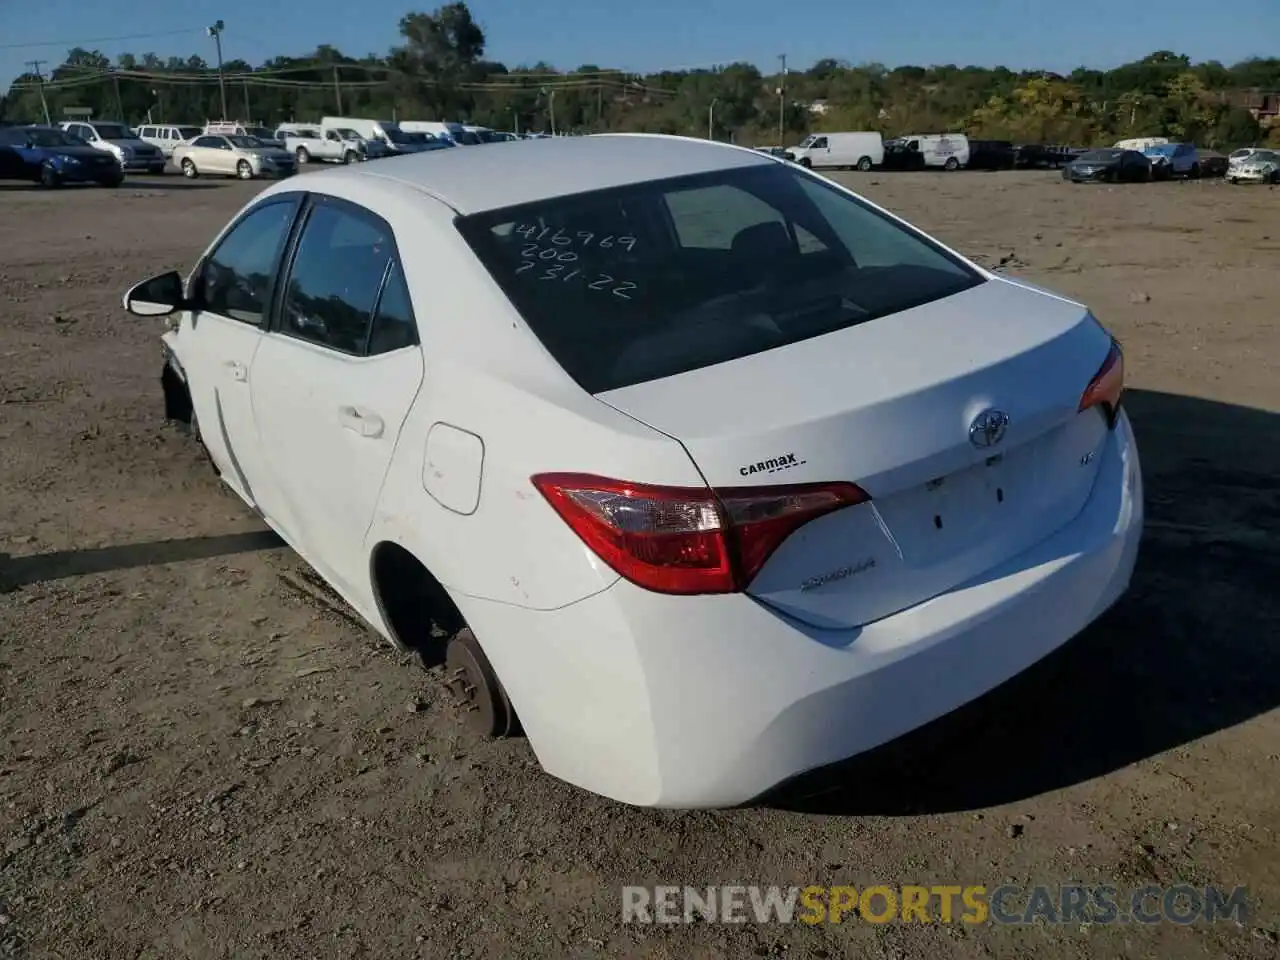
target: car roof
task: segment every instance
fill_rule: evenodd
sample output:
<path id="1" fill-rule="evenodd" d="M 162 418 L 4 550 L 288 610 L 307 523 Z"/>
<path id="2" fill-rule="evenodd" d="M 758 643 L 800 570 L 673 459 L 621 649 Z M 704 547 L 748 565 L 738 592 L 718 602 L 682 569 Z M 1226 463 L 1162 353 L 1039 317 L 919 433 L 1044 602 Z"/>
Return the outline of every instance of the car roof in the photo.
<path id="1" fill-rule="evenodd" d="M 382 159 L 370 164 L 326 170 L 309 176 L 307 182 L 322 190 L 324 180 L 392 179 L 428 193 L 464 215 L 579 193 L 720 170 L 780 162 L 755 150 L 691 138 L 644 134 L 603 134 L 577 137 L 561 137 L 518 141 L 499 151 L 446 150 Z"/>

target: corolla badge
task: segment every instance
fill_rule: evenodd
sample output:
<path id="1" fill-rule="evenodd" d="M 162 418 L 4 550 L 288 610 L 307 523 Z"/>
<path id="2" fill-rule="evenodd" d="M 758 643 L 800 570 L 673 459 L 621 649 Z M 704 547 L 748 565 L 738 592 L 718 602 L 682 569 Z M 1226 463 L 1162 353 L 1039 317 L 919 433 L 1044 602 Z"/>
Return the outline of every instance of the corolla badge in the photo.
<path id="1" fill-rule="evenodd" d="M 1008 415 L 1000 410 L 988 409 L 978 414 L 969 426 L 969 439 L 974 446 L 980 448 L 987 448 L 997 445 L 1003 438 L 1006 432 L 1009 421 Z"/>

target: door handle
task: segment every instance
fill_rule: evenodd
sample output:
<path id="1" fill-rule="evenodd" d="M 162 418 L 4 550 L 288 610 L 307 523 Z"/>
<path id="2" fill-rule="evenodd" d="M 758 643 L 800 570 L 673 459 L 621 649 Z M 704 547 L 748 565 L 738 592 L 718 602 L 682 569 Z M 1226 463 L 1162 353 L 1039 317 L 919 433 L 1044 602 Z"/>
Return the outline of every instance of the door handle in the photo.
<path id="1" fill-rule="evenodd" d="M 377 438 L 382 435 L 384 428 L 383 420 L 375 414 L 350 406 L 342 406 L 338 410 L 339 420 L 344 429 L 350 430 L 363 437 Z"/>
<path id="2" fill-rule="evenodd" d="M 231 378 L 235 381 L 242 382 L 247 381 L 247 368 L 242 364 L 236 361 L 228 361 L 224 364 L 227 369 Z"/>

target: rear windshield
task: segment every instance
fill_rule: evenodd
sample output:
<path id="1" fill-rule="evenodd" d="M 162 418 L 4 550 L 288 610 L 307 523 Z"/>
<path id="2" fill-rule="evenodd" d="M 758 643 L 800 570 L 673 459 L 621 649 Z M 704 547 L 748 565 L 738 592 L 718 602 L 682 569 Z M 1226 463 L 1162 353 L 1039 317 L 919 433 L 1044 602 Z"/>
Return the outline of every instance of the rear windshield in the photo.
<path id="1" fill-rule="evenodd" d="M 135 139 L 136 135 L 132 130 L 122 124 L 96 123 L 95 126 L 98 136 L 105 140 Z"/>
<path id="2" fill-rule="evenodd" d="M 816 177 L 787 164 L 765 164 L 570 196 L 458 218 L 459 231 L 551 354 L 587 392 L 598 393 L 713 365 L 829 333 L 951 295 L 984 282 L 980 275 L 939 247 Z"/>

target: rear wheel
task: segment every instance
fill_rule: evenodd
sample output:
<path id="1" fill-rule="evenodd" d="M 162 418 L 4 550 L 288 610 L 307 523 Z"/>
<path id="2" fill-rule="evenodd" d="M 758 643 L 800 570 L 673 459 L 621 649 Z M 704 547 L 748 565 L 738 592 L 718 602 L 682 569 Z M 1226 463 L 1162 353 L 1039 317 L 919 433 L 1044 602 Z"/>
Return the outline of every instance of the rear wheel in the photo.
<path id="1" fill-rule="evenodd" d="M 954 157 L 950 157 L 946 161 L 943 168 L 947 171 L 954 171 L 958 170 L 960 165 L 958 159 Z"/>
<path id="2" fill-rule="evenodd" d="M 304 165 L 310 162 L 310 155 L 308 150 L 304 147 L 301 146 L 296 149 L 295 154 L 296 160 L 299 165 Z"/>
<path id="3" fill-rule="evenodd" d="M 200 175 L 193 161 L 189 158 L 184 158 L 181 163 L 181 170 L 184 177 L 191 179 L 195 179 Z"/>
<path id="4" fill-rule="evenodd" d="M 857 168 L 859 171 L 866 172 L 871 170 L 873 165 L 871 159 L 868 157 L 862 157 L 857 164 Z"/>
<path id="5" fill-rule="evenodd" d="M 1202 175 L 1201 169 L 1198 163 L 1192 165 L 1190 172 L 1191 179 L 1200 179 Z"/>
<path id="6" fill-rule="evenodd" d="M 242 160 L 237 163 L 236 170 L 237 177 L 242 180 L 249 180 L 253 178 L 253 170 L 251 164 L 246 160 Z"/>
<path id="7" fill-rule="evenodd" d="M 473 733 L 483 737 L 504 737 L 514 735 L 518 730 L 518 721 L 505 690 L 471 630 L 466 628 L 457 633 L 448 643 L 446 650 L 445 673 L 445 686 L 452 693 L 456 706 L 463 712 L 463 720 Z"/>

